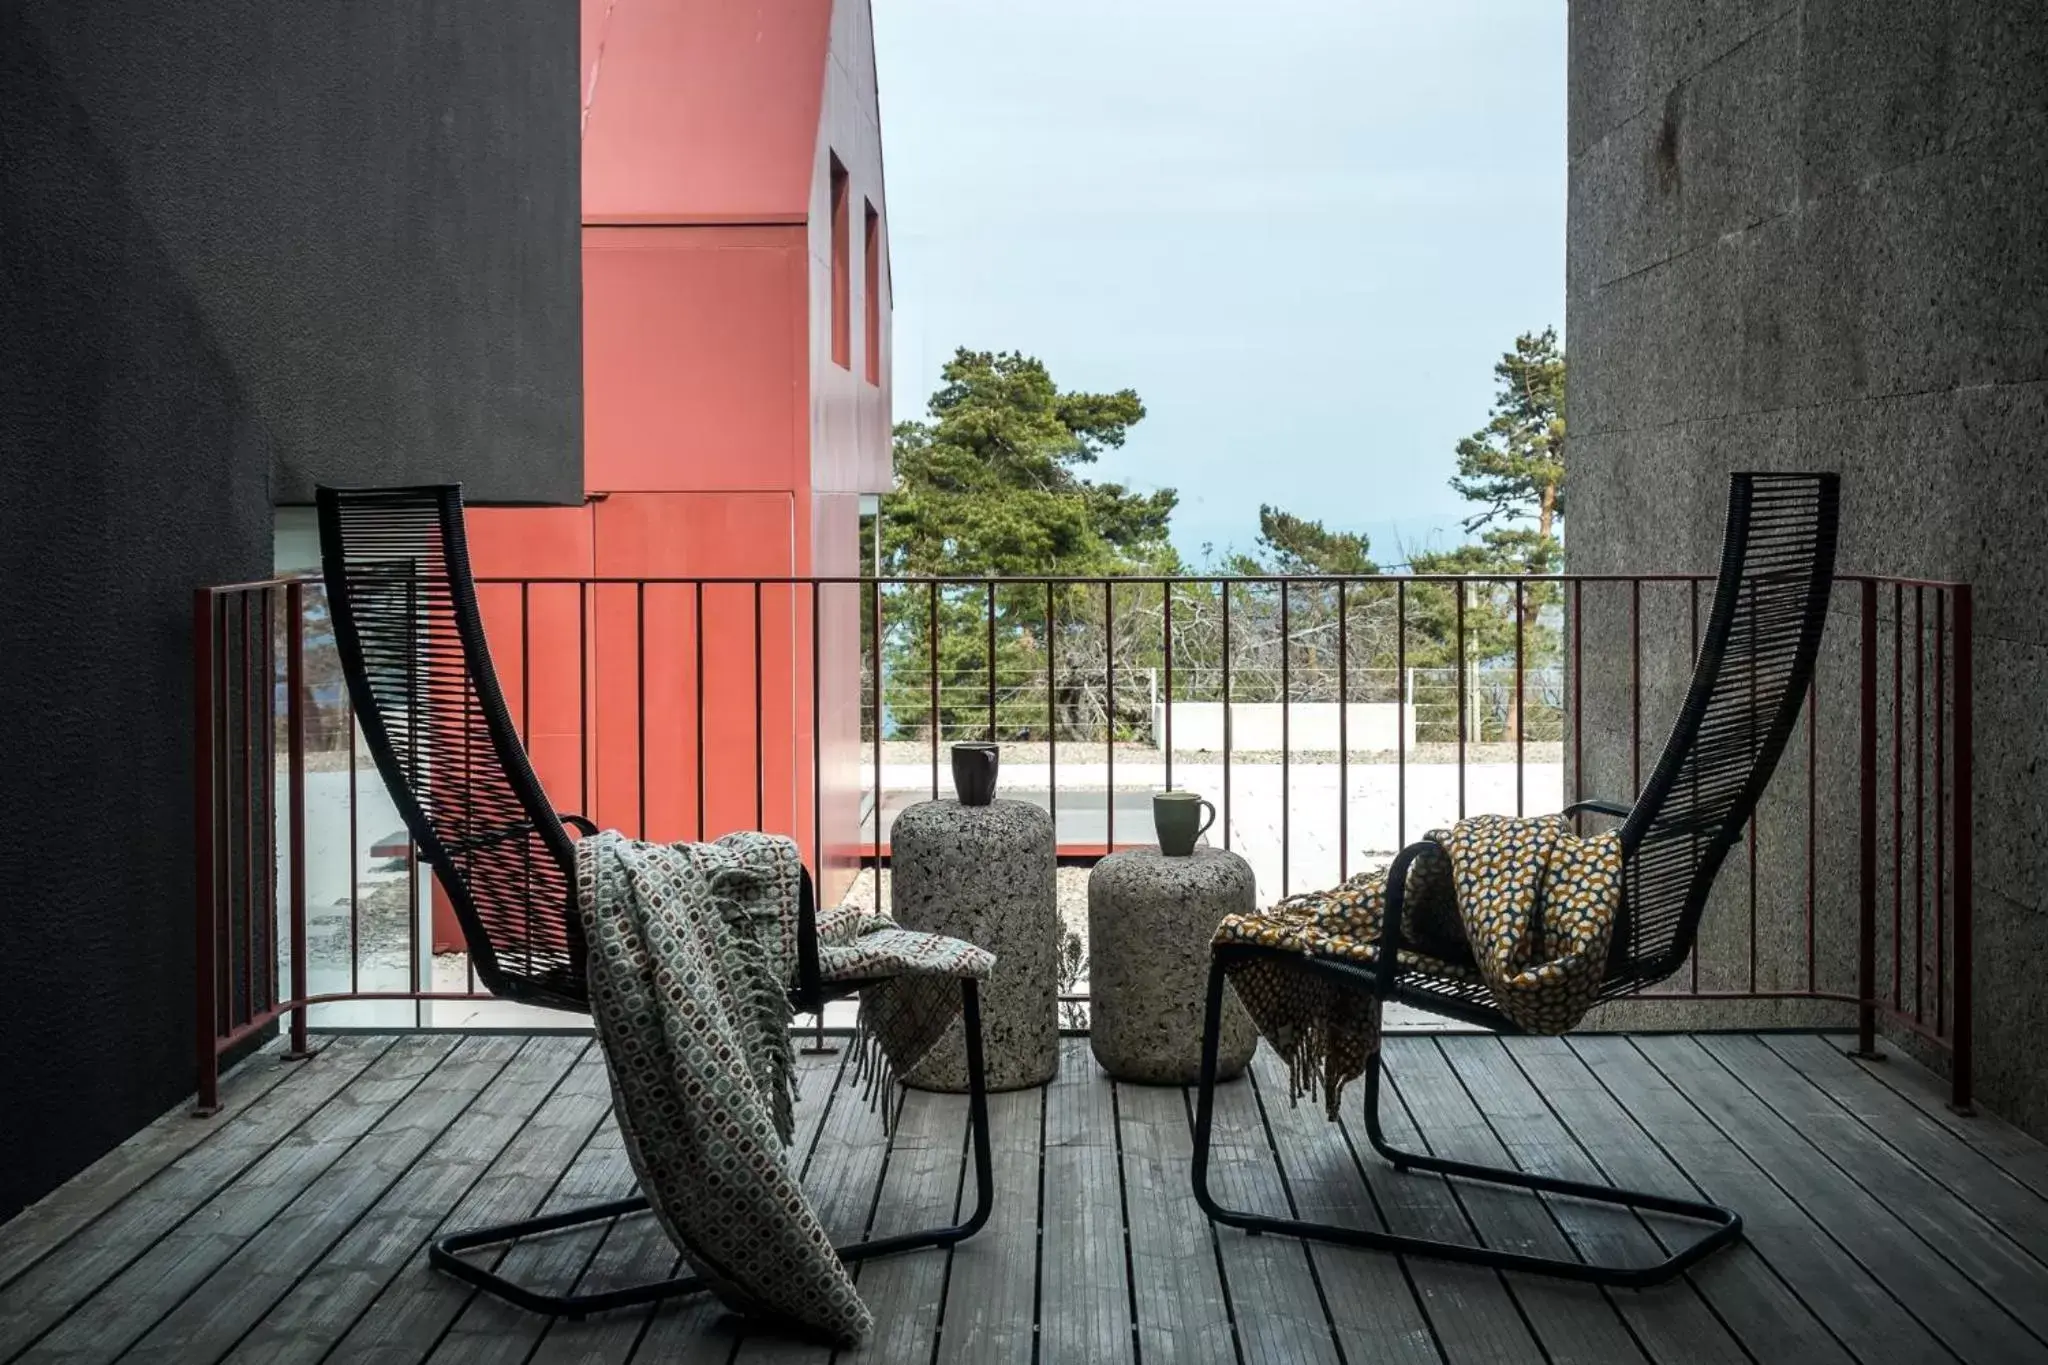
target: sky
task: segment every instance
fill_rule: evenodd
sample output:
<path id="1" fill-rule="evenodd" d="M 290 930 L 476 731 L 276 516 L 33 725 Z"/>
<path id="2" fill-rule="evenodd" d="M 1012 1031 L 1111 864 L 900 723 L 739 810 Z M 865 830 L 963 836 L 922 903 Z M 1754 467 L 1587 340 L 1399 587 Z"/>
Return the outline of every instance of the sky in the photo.
<path id="1" fill-rule="evenodd" d="M 1205 547 L 1251 549 L 1262 501 L 1369 537 L 1379 562 L 1461 542 L 1461 502 L 1448 486 L 1457 440 L 1486 422 L 1496 360 L 1517 333 L 1564 323 L 1566 0 L 873 0 L 894 284 L 894 387 L 897 418 L 918 417 L 956 346 L 1037 354 L 1064 389 L 1137 389 L 1149 414 L 1094 476 L 1180 491 L 1173 540 L 1197 564 Z"/>

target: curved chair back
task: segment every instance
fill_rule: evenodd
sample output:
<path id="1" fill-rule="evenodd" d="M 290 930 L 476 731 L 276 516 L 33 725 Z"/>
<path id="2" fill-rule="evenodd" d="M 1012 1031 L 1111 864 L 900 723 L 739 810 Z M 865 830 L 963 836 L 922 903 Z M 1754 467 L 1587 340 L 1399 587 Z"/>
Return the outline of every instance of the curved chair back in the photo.
<path id="1" fill-rule="evenodd" d="M 1790 736 L 1814 672 L 1833 579 L 1838 524 L 1839 478 L 1834 474 L 1743 473 L 1733 476 L 1714 603 L 1686 697 L 1656 767 L 1621 829 L 1625 858 L 1625 898 L 1603 996 L 1624 995 L 1675 972 L 1689 954 L 1717 872 L 1730 848 L 1739 841 Z"/>
<path id="2" fill-rule="evenodd" d="M 562 1008 L 587 1008 L 585 945 L 573 900 L 573 845 L 532 770 L 492 668 L 469 567 L 460 486 L 317 491 L 323 569 L 341 664 L 368 746 L 413 839 L 439 879 L 465 934 L 477 978 L 495 995 Z"/>

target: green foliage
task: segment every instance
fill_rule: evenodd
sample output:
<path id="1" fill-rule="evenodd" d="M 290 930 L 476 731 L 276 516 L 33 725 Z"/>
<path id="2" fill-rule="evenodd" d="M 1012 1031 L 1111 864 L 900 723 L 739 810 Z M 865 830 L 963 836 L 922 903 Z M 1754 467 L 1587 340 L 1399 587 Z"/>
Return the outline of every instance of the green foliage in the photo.
<path id="1" fill-rule="evenodd" d="M 883 577 L 1091 577 L 1178 573 L 1181 564 L 1167 537 L 1175 491 L 1135 492 L 1118 482 L 1090 480 L 1084 472 L 1106 450 L 1119 448 L 1146 412 L 1138 394 L 1060 391 L 1042 361 L 1016 353 L 962 350 L 945 365 L 926 420 L 901 423 L 894 434 L 897 489 L 883 498 Z M 936 685 L 940 723 L 948 738 L 974 732 L 998 738 L 1042 731 L 1048 714 L 1048 680 L 1064 723 L 1099 720 L 1107 699 L 1083 680 L 1103 662 L 1101 589 L 1067 585 L 1009 584 L 996 588 L 952 583 L 896 589 L 888 607 L 889 709 L 900 733 L 929 728 Z M 1156 605 L 1160 589 L 1135 584 L 1116 605 L 1120 617 L 1147 597 Z"/>
<path id="2" fill-rule="evenodd" d="M 1541 536 L 1552 536 L 1556 520 L 1563 516 L 1565 359 L 1553 327 L 1539 333 L 1522 334 L 1494 367 L 1498 388 L 1488 424 L 1457 444 L 1457 473 L 1449 482 L 1461 496 L 1482 506 L 1464 523 L 1467 533 L 1504 522 L 1534 519 Z"/>
<path id="3" fill-rule="evenodd" d="M 1268 505 L 1260 505 L 1260 534 L 1256 556 L 1231 556 L 1232 572 L 1255 574 L 1324 575 L 1377 575 L 1379 568 L 1370 557 L 1370 539 L 1362 533 L 1332 532 L 1322 522 L 1307 520 Z"/>
<path id="4" fill-rule="evenodd" d="M 895 432 L 896 491 L 883 498 L 883 571 L 888 576 L 1097 575 L 1136 571 L 1170 572 L 1179 566 L 1167 539 L 1168 522 L 1177 499 L 1172 489 L 1140 495 L 1117 483 L 1090 481 L 1079 472 L 1106 449 L 1122 447 L 1129 429 L 1145 416 L 1144 404 L 1131 389 L 1103 395 L 1059 390 L 1041 361 L 1015 353 L 972 352 L 963 348 L 945 365 L 926 420 L 901 423 Z"/>

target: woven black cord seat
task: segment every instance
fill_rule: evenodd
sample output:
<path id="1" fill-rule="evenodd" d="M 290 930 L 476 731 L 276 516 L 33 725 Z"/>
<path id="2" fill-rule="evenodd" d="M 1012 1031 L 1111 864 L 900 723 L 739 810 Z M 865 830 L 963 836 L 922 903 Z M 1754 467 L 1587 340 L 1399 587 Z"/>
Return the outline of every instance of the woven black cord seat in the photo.
<path id="1" fill-rule="evenodd" d="M 586 945 L 575 901 L 573 830 L 590 835 L 597 828 L 583 816 L 559 813 L 546 798 L 511 719 L 489 655 L 467 552 L 460 487 L 451 486 L 317 491 L 323 567 L 339 658 L 366 742 L 413 839 L 445 892 L 463 929 L 478 980 L 496 997 L 587 1014 Z M 435 1267 L 518 1306 L 545 1314 L 579 1316 L 694 1292 L 703 1285 L 697 1277 L 672 1278 L 596 1294 L 548 1294 L 520 1286 L 460 1256 L 462 1252 L 648 1210 L 644 1195 L 594 1206 L 440 1237 L 429 1250 Z M 978 983 L 961 981 L 977 1203 L 964 1222 L 838 1248 L 842 1261 L 957 1243 L 979 1231 L 991 1211 L 993 1184 Z M 874 982 L 821 980 L 813 884 L 807 870 L 801 887 L 798 974 L 789 996 L 794 1011 L 814 1013 Z"/>
<path id="2" fill-rule="evenodd" d="M 1623 999 L 1673 975 L 1689 956 L 1716 875 L 1754 810 L 1791 733 L 1810 682 L 1825 623 L 1837 538 L 1839 482 L 1835 474 L 1754 474 L 1733 476 L 1713 607 L 1685 700 L 1654 771 L 1636 802 L 1581 801 L 1566 811 L 1621 818 L 1623 898 L 1598 999 Z M 1380 1061 L 1375 1053 L 1365 1071 L 1365 1112 L 1370 1143 L 1391 1165 L 1696 1219 L 1710 1230 L 1662 1262 L 1643 1266 L 1602 1266 L 1259 1214 L 1223 1207 L 1209 1188 L 1208 1167 L 1222 1010 L 1228 967 L 1263 953 L 1384 1002 L 1391 1000 L 1507 1034 L 1522 1031 L 1493 1002 L 1485 985 L 1400 967 L 1402 899 L 1409 865 L 1424 849 L 1441 846 L 1425 840 L 1405 847 L 1388 868 L 1382 930 L 1375 965 L 1232 944 L 1214 949 L 1209 981 L 1193 1167 L 1195 1197 L 1211 1220 L 1247 1229 L 1637 1288 L 1665 1280 L 1740 1236 L 1740 1216 L 1718 1205 L 1462 1162 L 1396 1149 L 1385 1140 L 1379 1119 Z"/>

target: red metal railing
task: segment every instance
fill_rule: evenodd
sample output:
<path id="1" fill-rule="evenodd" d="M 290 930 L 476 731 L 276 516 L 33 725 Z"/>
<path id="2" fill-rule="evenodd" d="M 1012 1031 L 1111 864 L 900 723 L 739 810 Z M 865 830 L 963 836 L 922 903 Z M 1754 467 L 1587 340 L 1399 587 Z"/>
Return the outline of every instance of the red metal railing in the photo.
<path id="1" fill-rule="evenodd" d="M 834 892 L 884 866 L 893 804 L 939 794 L 947 739 L 1004 740 L 1006 785 L 1052 810 L 1065 857 L 1084 861 L 1142 838 L 1143 814 L 1117 800 L 1178 783 L 1217 798 L 1220 842 L 1253 858 L 1266 896 L 1349 876 L 1434 825 L 1480 810 L 1538 813 L 1584 797 L 1632 794 L 1678 702 L 1703 625 L 1700 574 L 1525 577 L 491 580 L 478 587 L 513 719 L 557 803 L 644 838 L 704 838 L 741 826 L 780 829 L 803 841 Z M 1797 736 L 1721 885 L 1690 965 L 1646 1002 L 1776 1002 L 1785 1022 L 1826 1022 L 1826 1006 L 1850 1006 L 1865 1050 L 1882 1022 L 1947 1056 L 1959 1107 L 1971 1093 L 1971 597 L 1967 585 L 1845 575 L 1837 581 L 1835 616 Z M 286 1016 L 301 1053 L 312 1008 L 349 1002 L 480 999 L 455 926 L 431 914 L 407 840 L 373 853 L 401 824 L 385 800 L 338 682 L 319 583 L 286 580 L 202 590 L 195 599 L 200 1104 L 212 1105 L 219 1055 Z"/>

